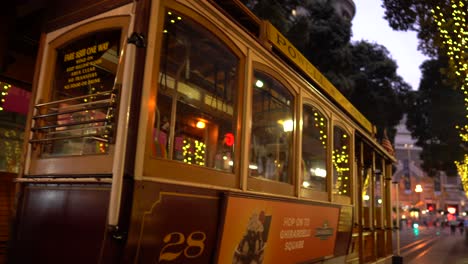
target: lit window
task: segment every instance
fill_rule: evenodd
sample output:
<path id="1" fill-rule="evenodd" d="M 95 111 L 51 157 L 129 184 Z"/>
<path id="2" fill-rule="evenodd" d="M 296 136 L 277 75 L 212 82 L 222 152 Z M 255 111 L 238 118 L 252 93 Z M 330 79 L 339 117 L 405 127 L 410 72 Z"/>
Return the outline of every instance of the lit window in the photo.
<path id="1" fill-rule="evenodd" d="M 327 144 L 328 138 L 327 134 L 328 130 L 328 121 L 320 111 L 313 107 L 308 105 L 304 105 L 303 110 L 303 117 L 302 156 L 301 167 L 302 173 L 302 186 L 317 191 L 321 191 L 325 192 L 327 189 Z"/>
<path id="2" fill-rule="evenodd" d="M 162 47 L 159 76 L 159 85 L 153 135 L 153 155 L 158 158 L 175 160 L 189 164 L 203 166 L 225 171 L 232 172 L 235 165 L 234 158 L 234 149 L 236 141 L 237 93 L 239 59 L 213 34 L 194 21 L 174 11 L 166 12 Z"/>
<path id="3" fill-rule="evenodd" d="M 344 130 L 339 127 L 335 126 L 333 132 L 333 148 L 332 152 L 333 174 L 333 193 L 339 195 L 350 196 L 351 185 L 350 170 L 350 137 Z"/>
<path id="4" fill-rule="evenodd" d="M 289 183 L 291 182 L 291 159 L 293 143 L 292 141 L 294 126 L 293 112 L 294 100 L 293 96 L 286 87 L 269 75 L 263 72 L 255 71 L 254 74 L 252 110 L 252 130 L 251 135 L 249 165 L 250 176 L 266 178 L 267 179 Z"/>

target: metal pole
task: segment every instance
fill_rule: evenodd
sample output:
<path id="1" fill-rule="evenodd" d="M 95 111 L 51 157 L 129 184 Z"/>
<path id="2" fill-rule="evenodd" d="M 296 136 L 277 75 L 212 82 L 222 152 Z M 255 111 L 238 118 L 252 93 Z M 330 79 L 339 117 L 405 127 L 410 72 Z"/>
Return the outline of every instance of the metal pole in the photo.
<path id="1" fill-rule="evenodd" d="M 396 237 L 397 241 L 396 245 L 397 249 L 397 255 L 400 256 L 400 215 L 399 210 L 400 212 L 399 199 L 399 186 L 398 182 L 394 182 L 395 186 L 395 190 L 396 210 L 396 228 L 397 232 Z"/>

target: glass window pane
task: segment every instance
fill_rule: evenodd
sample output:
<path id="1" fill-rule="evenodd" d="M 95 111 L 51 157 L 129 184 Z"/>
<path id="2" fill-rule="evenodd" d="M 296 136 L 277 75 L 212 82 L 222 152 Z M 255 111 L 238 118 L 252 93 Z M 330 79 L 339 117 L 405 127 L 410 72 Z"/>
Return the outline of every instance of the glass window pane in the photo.
<path id="1" fill-rule="evenodd" d="M 25 126 L 26 122 L 26 116 L 28 112 L 31 93 L 25 89 L 12 84 L 0 81 L 0 149 L 4 150 L 0 154 L 0 172 L 5 172 L 18 173 L 21 165 L 21 157 Z"/>
<path id="2" fill-rule="evenodd" d="M 374 201 L 377 207 L 382 207 L 383 203 L 383 197 L 384 199 L 382 192 L 383 184 L 384 184 L 382 180 L 382 173 L 383 171 L 381 159 L 377 156 L 375 165 L 376 169 L 374 173 L 375 175 L 375 180 L 374 197 Z"/>
<path id="3" fill-rule="evenodd" d="M 292 140 L 294 124 L 293 115 L 294 98 L 287 88 L 272 77 L 265 73 L 256 70 L 254 73 L 252 115 L 252 131 L 250 149 L 250 162 L 249 166 L 250 176 L 261 177 L 282 182 L 291 183 L 290 167 L 293 143 Z"/>
<path id="4" fill-rule="evenodd" d="M 325 192 L 327 189 L 327 140 L 328 122 L 322 113 L 312 106 L 304 105 L 303 110 L 303 125 L 302 148 L 302 157 L 301 166 L 303 178 L 302 186 L 312 190 Z"/>
<path id="5" fill-rule="evenodd" d="M 350 158 L 349 154 L 350 144 L 350 137 L 344 130 L 339 127 L 335 126 L 333 130 L 333 149 L 332 153 L 333 173 L 333 193 L 335 194 L 349 196 L 351 195 L 350 190 L 351 185 L 350 168 Z"/>
<path id="6" fill-rule="evenodd" d="M 209 167 L 229 172 L 233 172 L 235 135 L 236 129 L 236 113 L 238 74 L 239 60 L 231 50 L 213 34 L 191 19 L 174 11 L 166 12 L 162 46 L 156 112 L 153 136 L 153 155 L 160 158 L 180 161 L 185 163 Z"/>
<path id="7" fill-rule="evenodd" d="M 52 114 L 48 117 L 41 117 L 35 124 L 48 129 L 40 129 L 39 133 L 43 133 L 43 138 L 54 138 L 49 143 L 43 145 L 43 156 L 54 156 L 96 154 L 108 153 L 109 141 L 113 124 L 114 109 L 116 105 L 115 94 L 110 92 L 114 87 L 120 52 L 121 29 L 111 29 L 92 33 L 57 49 L 57 58 L 52 92 L 50 100 L 58 103 L 38 109 L 40 115 Z"/>

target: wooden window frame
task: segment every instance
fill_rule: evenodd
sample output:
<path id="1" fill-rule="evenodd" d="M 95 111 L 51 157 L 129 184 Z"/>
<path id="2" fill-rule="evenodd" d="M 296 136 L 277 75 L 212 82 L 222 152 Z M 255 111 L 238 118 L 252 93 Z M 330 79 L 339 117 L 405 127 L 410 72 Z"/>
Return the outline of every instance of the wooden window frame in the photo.
<path id="1" fill-rule="evenodd" d="M 296 185 L 298 184 L 296 164 L 297 155 L 298 120 L 297 115 L 298 117 L 297 108 L 299 95 L 292 87 L 294 86 L 289 82 L 279 73 L 270 67 L 259 62 L 253 62 L 249 73 L 252 77 L 250 80 L 253 80 L 253 76 L 255 70 L 261 71 L 265 74 L 269 75 L 284 86 L 293 96 L 294 103 L 292 107 L 293 110 L 294 130 L 292 134 L 291 151 L 291 155 L 289 172 L 291 176 L 291 182 L 287 183 L 260 178 L 247 176 L 247 186 L 248 190 L 286 196 L 296 196 Z M 247 148 L 251 141 L 251 135 L 252 111 L 250 111 L 250 115 L 248 118 L 250 122 L 247 134 L 248 134 L 246 141 L 247 142 L 246 146 Z M 252 83 L 249 83 L 249 95 L 249 100 L 246 100 L 251 104 L 246 107 L 252 109 L 252 98 L 253 88 Z M 250 160 L 250 156 L 249 158 L 246 160 Z"/>
<path id="2" fill-rule="evenodd" d="M 300 197 L 310 199 L 324 201 L 329 201 L 330 183 L 331 182 L 329 178 L 333 176 L 329 173 L 333 172 L 328 169 L 331 167 L 331 157 L 330 148 L 327 148 L 326 153 L 326 165 L 327 173 L 326 182 L 327 184 L 325 192 L 313 190 L 305 188 L 299 183 L 300 193 Z M 314 101 L 309 99 L 305 99 L 302 104 L 301 115 L 301 122 L 303 115 L 303 110 L 306 105 L 317 109 L 327 120 L 327 132 L 326 130 L 327 138 L 327 144 L 331 144 L 330 143 L 331 134 L 330 136 L 331 117 L 330 113 L 325 110 L 320 104 Z M 300 138 L 301 150 L 299 154 L 302 160 L 302 148 L 303 134 L 304 132 L 302 126 L 299 134 L 301 134 Z M 298 178 L 301 178 L 300 174 Z"/>
<path id="3" fill-rule="evenodd" d="M 179 161 L 157 158 L 152 153 L 153 121 L 155 117 L 155 113 L 157 98 L 157 89 L 159 89 L 158 77 L 160 70 L 160 53 L 162 49 L 161 42 L 163 31 L 165 13 L 170 9 L 182 14 L 188 17 L 218 38 L 239 60 L 237 90 L 237 99 L 236 103 L 237 111 L 237 116 L 233 117 L 233 122 L 237 124 L 236 131 L 236 142 L 241 142 L 241 125 L 243 113 L 242 100 L 244 92 L 244 85 L 246 61 L 246 56 L 228 35 L 210 21 L 209 19 L 194 11 L 173 1 L 162 1 L 158 8 L 159 15 L 158 26 L 156 30 L 156 40 L 154 56 L 151 62 L 152 75 L 151 78 L 151 88 L 149 96 L 152 103 L 148 110 L 148 115 L 146 127 L 145 144 L 143 168 L 143 177 L 164 181 L 185 182 L 188 184 L 199 184 L 212 185 L 227 188 L 240 188 L 241 155 L 240 157 L 241 144 L 235 144 L 234 155 L 234 170 L 232 173 L 201 166 L 188 164 Z"/>
<path id="4" fill-rule="evenodd" d="M 60 35 L 46 44 L 46 55 L 42 62 L 42 77 L 38 86 L 39 88 L 35 98 L 33 99 L 35 103 L 46 102 L 50 100 L 52 94 L 54 74 L 56 65 L 57 53 L 56 49 L 72 41 L 93 33 L 97 31 L 116 29 L 121 29 L 121 50 L 126 49 L 126 41 L 128 33 L 130 21 L 130 16 L 126 15 L 120 15 L 106 17 L 84 23 L 78 23 L 71 29 L 65 28 L 57 31 L 65 30 Z M 108 154 L 97 154 L 78 156 L 48 157 L 41 158 L 41 151 L 39 147 L 35 148 L 31 147 L 30 164 L 27 174 L 32 175 L 61 175 L 92 174 L 96 175 L 103 174 L 111 174 L 114 156 L 114 152 L 115 146 L 110 145 Z M 117 72 L 115 86 L 122 82 L 123 72 L 120 68 Z M 124 58 L 122 58 L 118 67 L 124 67 Z M 50 35 L 55 34 L 52 31 Z"/>

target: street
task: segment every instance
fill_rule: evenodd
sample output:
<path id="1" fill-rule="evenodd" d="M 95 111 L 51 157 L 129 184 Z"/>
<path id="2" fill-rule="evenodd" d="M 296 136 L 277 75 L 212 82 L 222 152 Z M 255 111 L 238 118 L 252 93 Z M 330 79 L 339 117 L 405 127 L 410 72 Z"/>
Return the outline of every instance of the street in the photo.
<path id="1" fill-rule="evenodd" d="M 403 263 L 408 264 L 439 264 L 443 263 L 458 264 L 468 264 L 468 243 L 466 242 L 465 233 L 461 234 L 458 228 L 455 234 L 450 234 L 450 228 L 428 227 L 421 227 L 416 229 L 408 228 L 401 230 L 400 235 L 400 254 L 403 258 Z M 397 248 L 396 239 L 393 240 L 394 248 Z M 395 249 L 395 255 L 397 255 L 397 251 Z"/>

